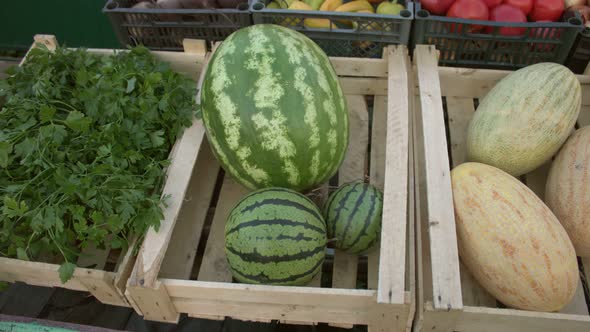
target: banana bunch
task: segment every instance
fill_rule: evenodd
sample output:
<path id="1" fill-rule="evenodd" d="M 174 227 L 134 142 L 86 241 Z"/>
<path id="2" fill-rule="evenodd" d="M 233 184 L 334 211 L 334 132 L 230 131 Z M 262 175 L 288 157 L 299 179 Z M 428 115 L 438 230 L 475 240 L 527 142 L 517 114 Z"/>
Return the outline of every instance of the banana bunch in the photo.
<path id="1" fill-rule="evenodd" d="M 397 3 L 397 0 L 385 0 L 381 2 L 378 0 L 354 0 L 344 3 L 343 0 L 273 0 L 266 5 L 266 8 L 270 9 L 311 10 L 355 13 L 397 15 L 405 8 L 402 4 Z M 335 24 L 328 19 L 314 18 L 306 18 L 303 21 L 305 27 L 312 28 L 337 28 Z M 282 25 L 291 26 L 296 26 L 301 20 L 289 18 L 282 21 Z M 339 24 L 358 29 L 358 23 L 349 21 L 338 21 Z M 379 28 L 375 23 L 366 28 L 370 30 Z M 376 11 L 372 3 L 379 3 Z"/>

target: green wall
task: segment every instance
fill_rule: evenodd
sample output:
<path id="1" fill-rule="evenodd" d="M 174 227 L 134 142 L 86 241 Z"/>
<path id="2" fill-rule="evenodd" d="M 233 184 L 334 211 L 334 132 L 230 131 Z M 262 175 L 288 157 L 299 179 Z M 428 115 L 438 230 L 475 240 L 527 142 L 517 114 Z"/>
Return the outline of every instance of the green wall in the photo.
<path id="1" fill-rule="evenodd" d="M 101 11 L 106 1 L 102 0 L 17 0 L 13 1 L 4 1 L 0 14 L 0 49 L 26 49 L 31 45 L 35 34 L 52 34 L 56 36 L 59 43 L 72 47 L 119 48 L 120 46 L 113 31 L 108 17 Z"/>

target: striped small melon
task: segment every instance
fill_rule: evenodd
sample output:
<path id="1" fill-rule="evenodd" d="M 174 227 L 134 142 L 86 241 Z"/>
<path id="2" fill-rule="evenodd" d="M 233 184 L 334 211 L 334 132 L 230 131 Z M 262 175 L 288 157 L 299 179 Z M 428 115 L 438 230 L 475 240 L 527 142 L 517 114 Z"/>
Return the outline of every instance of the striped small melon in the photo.
<path id="1" fill-rule="evenodd" d="M 207 135 L 215 154 L 225 170 L 246 187 L 253 189 L 276 186 L 302 191 L 326 182 L 337 170 L 343 159 L 348 143 L 348 116 L 346 102 L 337 76 L 328 58 L 316 44 L 305 36 L 293 30 L 275 25 L 255 25 L 237 31 L 231 35 L 218 47 L 209 64 L 204 80 L 201 97 L 202 112 Z"/>
<path id="2" fill-rule="evenodd" d="M 510 74 L 500 81 L 482 100 L 469 126 L 467 140 L 468 157 L 470 161 L 480 162 L 497 167 L 514 176 L 525 174 L 535 169 L 550 159 L 558 150 L 572 131 L 581 108 L 581 85 L 573 73 L 566 67 L 553 63 L 540 63 L 519 70 Z"/>
<path id="3" fill-rule="evenodd" d="M 342 186 L 330 196 L 325 206 L 324 212 L 328 233 L 328 239 L 335 239 L 334 246 L 351 254 L 356 254 L 364 252 L 371 248 L 379 241 L 380 237 L 383 200 L 381 192 L 373 186 L 365 183 L 351 183 Z"/>
<path id="4" fill-rule="evenodd" d="M 465 163 L 452 170 L 451 175 L 459 251 L 462 261 L 482 286 L 505 305 L 521 309 L 539 311 L 558 311 L 571 301 L 578 285 L 579 277 L 577 258 L 572 244 L 564 228 L 546 205 L 527 187 L 515 178 L 497 168 L 479 163 Z"/>
<path id="5" fill-rule="evenodd" d="M 545 197 L 547 204 L 565 228 L 576 249 L 578 256 L 590 257 L 590 125 L 578 130 L 570 137 L 553 162 L 547 181 Z"/>
<path id="6" fill-rule="evenodd" d="M 324 260 L 327 239 L 325 223 L 317 207 L 306 197 L 294 191 L 281 188 L 269 188 L 256 191 L 243 198 L 232 211 L 225 226 L 225 250 L 232 274 L 239 282 L 281 285 L 302 285 L 310 281 L 320 270 Z"/>

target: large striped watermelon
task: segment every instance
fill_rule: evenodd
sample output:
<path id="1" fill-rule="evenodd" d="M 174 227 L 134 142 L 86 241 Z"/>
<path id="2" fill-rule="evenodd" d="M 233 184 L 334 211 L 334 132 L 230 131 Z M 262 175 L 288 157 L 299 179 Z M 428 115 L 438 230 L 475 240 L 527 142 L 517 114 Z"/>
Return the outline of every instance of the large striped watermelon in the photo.
<path id="1" fill-rule="evenodd" d="M 581 86 L 577 78 L 568 68 L 556 63 L 540 63 L 513 72 L 500 81 L 482 100 L 469 126 L 467 140 L 468 160 L 484 163 L 501 169 L 514 176 L 525 174 L 540 166 L 551 158 L 558 150 L 570 134 L 580 111 L 581 103 Z"/>
<path id="2" fill-rule="evenodd" d="M 232 211 L 225 226 L 225 250 L 230 267 L 235 278 L 241 282 L 281 285 L 302 285 L 310 281 L 320 270 L 325 256 L 326 240 L 326 227 L 319 210 L 308 198 L 294 191 L 281 188 L 269 188 L 254 192 L 242 199 Z"/>
<path id="3" fill-rule="evenodd" d="M 327 56 L 315 43 L 303 35 L 290 29 L 274 25 L 255 25 L 235 32 L 220 45 L 210 61 L 202 87 L 201 102 L 205 127 L 214 152 L 224 169 L 243 185 L 252 189 L 276 186 L 302 191 L 326 182 L 336 172 L 344 157 L 348 142 L 348 115 L 345 99 L 336 74 Z"/>
<path id="4" fill-rule="evenodd" d="M 366 251 L 379 241 L 380 237 L 383 200 L 381 192 L 373 186 L 365 183 L 351 183 L 342 186 L 330 196 L 324 210 L 324 214 L 327 226 L 328 234 L 328 239 L 335 239 L 334 246 L 351 254 L 357 254 Z"/>

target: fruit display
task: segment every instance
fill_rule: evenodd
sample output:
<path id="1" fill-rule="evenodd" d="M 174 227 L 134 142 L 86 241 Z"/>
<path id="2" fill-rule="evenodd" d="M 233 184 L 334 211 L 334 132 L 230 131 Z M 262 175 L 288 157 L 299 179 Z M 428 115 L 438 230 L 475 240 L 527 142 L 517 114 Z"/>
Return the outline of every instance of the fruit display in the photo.
<path id="1" fill-rule="evenodd" d="M 397 0 L 370 0 L 355 0 L 344 2 L 341 0 L 303 0 L 299 1 L 291 0 L 273 0 L 265 4 L 265 8 L 270 9 L 280 9 L 329 12 L 370 14 L 389 15 L 395 16 L 400 15 L 401 11 L 405 9 L 404 3 Z M 303 20 L 304 26 L 308 28 L 343 29 L 358 29 L 358 23 L 347 20 L 331 21 L 330 19 L 312 18 L 307 18 Z M 296 26 L 298 21 L 286 19 L 280 24 L 286 26 Z M 368 29 L 372 30 L 379 29 L 379 24 L 369 24 Z"/>
<path id="2" fill-rule="evenodd" d="M 248 2 L 247 0 L 138 0 L 133 2 L 130 8 L 139 9 L 218 9 L 222 8 L 229 9 L 237 9 L 238 5 L 243 4 L 247 6 Z M 178 16 L 173 14 L 167 14 L 171 15 Z"/>
<path id="3" fill-rule="evenodd" d="M 528 22 L 554 22 L 559 21 L 562 17 L 566 8 L 563 0 L 422 0 L 420 3 L 423 9 L 427 10 L 434 15 L 473 20 L 497 22 L 523 23 Z M 522 35 L 526 33 L 526 29 L 509 27 L 499 29 L 499 35 L 511 36 Z M 484 30 L 482 26 L 474 25 L 469 30 L 470 33 L 493 33 L 493 26 L 489 26 Z M 450 32 L 460 32 L 461 29 L 451 23 L 448 28 Z M 576 10 L 575 7 L 570 10 Z"/>
<path id="4" fill-rule="evenodd" d="M 545 196 L 546 203 L 564 226 L 572 241 L 578 256 L 590 257 L 590 129 L 590 125 L 577 130 L 567 141 L 553 161 L 546 185 Z"/>
<path id="5" fill-rule="evenodd" d="M 334 246 L 349 253 L 354 254 L 365 252 L 373 247 L 379 240 L 383 203 L 383 198 L 381 192 L 372 185 L 363 183 L 351 183 L 342 186 L 330 196 L 324 209 L 324 216 L 327 224 L 328 238 L 334 241 Z"/>
<path id="6" fill-rule="evenodd" d="M 320 270 L 324 259 L 327 240 L 326 235 L 326 226 L 319 210 L 311 200 L 296 192 L 281 188 L 267 188 L 252 193 L 242 199 L 231 212 L 225 226 L 225 251 L 232 274 L 239 282 L 281 285 L 303 285 L 310 281 Z"/>
<path id="7" fill-rule="evenodd" d="M 454 168 L 451 173 L 459 253 L 461 260 L 473 275 L 487 291 L 507 306 L 521 309 L 539 311 L 558 311 L 570 302 L 578 286 L 579 276 L 577 259 L 573 245 L 565 230 L 551 211 L 529 188 L 512 176 L 494 167 L 478 163 L 465 163 Z"/>
<path id="8" fill-rule="evenodd" d="M 240 183 L 249 188 L 284 187 L 299 191 L 311 189 L 327 181 L 339 168 L 348 145 L 348 114 L 346 102 L 337 76 L 327 56 L 315 43 L 302 34 L 282 26 L 259 24 L 242 29 L 229 36 L 217 50 L 210 60 L 203 84 L 201 98 L 202 113 L 207 135 L 213 150 L 224 169 Z"/>
<path id="9" fill-rule="evenodd" d="M 467 136 L 467 153 L 470 160 L 495 166 L 514 176 L 523 175 L 537 168 L 550 159 L 563 144 L 573 129 L 581 108 L 581 86 L 575 75 L 566 67 L 553 63 L 542 63 L 523 68 L 510 74 L 499 82 L 481 101 L 473 118 L 469 125 Z"/>

